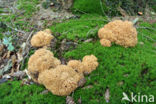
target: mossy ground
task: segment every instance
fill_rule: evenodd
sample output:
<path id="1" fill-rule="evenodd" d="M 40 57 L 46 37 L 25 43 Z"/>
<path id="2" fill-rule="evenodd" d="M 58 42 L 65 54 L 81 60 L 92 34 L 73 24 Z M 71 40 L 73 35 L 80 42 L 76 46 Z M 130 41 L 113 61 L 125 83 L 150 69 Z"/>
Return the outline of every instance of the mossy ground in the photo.
<path id="1" fill-rule="evenodd" d="M 54 24 L 54 25 L 50 27 L 56 37 L 61 40 L 65 38 L 69 40 L 82 40 L 82 39 L 84 40 L 90 38 L 95 38 L 96 36 L 96 34 L 99 28 L 103 26 L 104 23 L 105 25 L 108 21 L 106 17 L 103 17 L 99 15 L 95 14 L 94 15 L 87 14 L 82 16 L 78 19 L 72 19 L 59 24 Z M 57 36 L 57 33 L 60 33 L 60 36 Z"/>
<path id="2" fill-rule="evenodd" d="M 85 89 L 79 88 L 72 94 L 76 102 L 81 96 L 82 103 L 85 104 L 98 104 L 96 103 L 104 104 L 106 103 L 104 98 L 104 94 L 107 87 L 110 91 L 110 103 L 115 104 L 118 102 L 124 103 L 126 102 L 121 102 L 122 92 L 126 92 L 128 95 L 132 92 L 136 93 L 135 94 L 139 93 L 148 95 L 149 94 L 156 96 L 156 91 L 155 93 L 156 85 L 156 69 L 155 65 L 156 61 L 156 48 L 155 44 L 156 36 L 156 31 L 153 29 L 156 28 L 156 24 L 143 23 L 138 26 L 144 28 L 138 28 L 138 37 L 139 41 L 136 47 L 132 48 L 126 48 L 113 44 L 113 46 L 108 48 L 109 47 L 102 47 L 99 42 L 99 40 L 92 42 L 84 43 L 80 43 L 77 48 L 71 51 L 64 54 L 65 59 L 82 59 L 83 56 L 93 54 L 98 58 L 99 67 L 88 76 L 86 76 L 87 82 L 84 86 L 92 86 L 92 88 L 87 88 Z M 6 104 L 6 103 L 10 104 L 11 102 L 15 104 L 28 103 L 36 104 L 39 103 L 46 103 L 50 104 L 53 103 L 57 104 L 61 104 L 65 103 L 65 97 L 56 96 L 50 93 L 44 95 L 40 94 L 45 88 L 39 85 L 28 85 L 20 86 L 20 81 L 16 81 L 5 83 L 0 85 L 0 101 L 2 104 Z M 69 36 L 63 38 L 75 39 L 75 34 L 78 34 L 79 39 L 83 38 L 87 39 L 86 35 L 90 29 L 95 27 L 99 25 L 98 29 L 107 22 L 103 21 L 96 21 L 96 20 L 92 22 L 88 21 L 83 21 L 89 17 L 83 17 L 77 20 L 70 20 L 63 23 L 56 24 L 55 28 L 51 27 L 54 32 L 58 32 L 62 34 L 70 28 L 72 31 L 68 32 Z M 94 32 L 93 36 L 98 39 L 97 36 L 97 32 Z M 88 26 L 87 30 L 82 27 Z M 63 34 L 66 35 L 68 34 Z"/>
<path id="3" fill-rule="evenodd" d="M 57 23 L 50 27 L 57 39 L 61 40 L 65 39 L 78 42 L 79 44 L 76 49 L 69 52 L 65 52 L 63 56 L 67 59 L 82 59 L 83 56 L 93 54 L 98 58 L 99 65 L 97 69 L 90 74 L 91 75 L 86 76 L 87 81 L 84 87 L 91 86 L 90 88 L 79 88 L 72 94 L 76 103 L 80 97 L 83 104 L 106 104 L 105 97 L 105 90 L 108 88 L 110 91 L 110 103 L 115 104 L 119 103 L 128 104 L 128 102 L 121 102 L 122 94 L 124 92 L 130 95 L 131 92 L 144 94 L 148 95 L 149 94 L 156 96 L 156 51 L 156 24 L 151 24 L 142 22 L 139 26 L 140 28 L 137 29 L 138 33 L 138 39 L 139 41 L 136 47 L 130 48 L 126 48 L 113 44 L 112 47 L 102 47 L 99 42 L 97 35 L 98 29 L 108 22 L 107 18 L 100 15 L 102 12 L 101 10 L 98 14 L 87 14 L 83 15 L 78 19 L 74 19 L 68 20 L 62 23 Z M 34 84 L 32 85 L 25 85 L 21 86 L 21 81 L 15 81 L 9 81 L 0 85 L 0 104 L 61 104 L 65 104 L 65 97 L 56 96 L 49 92 L 48 94 L 42 94 L 40 93 L 46 89 L 43 86 Z M 25 3 L 31 2 L 31 0 L 19 0 L 20 8 L 25 10 L 24 17 L 18 17 L 18 19 L 14 14 L 6 18 L 2 16 L 1 20 L 5 20 L 5 22 L 9 22 L 13 19 L 17 19 L 17 25 L 24 27 L 29 25 L 22 20 L 22 18 L 26 17 L 31 19 L 32 11 L 36 10 L 33 5 L 36 5 L 38 0 L 33 0 L 33 3 L 28 3 L 32 5 L 27 6 Z M 80 40 L 86 40 L 90 38 L 96 39 L 94 41 L 85 43 Z M 95 13 L 96 11 L 91 12 Z M 20 1 L 22 2 L 20 5 Z"/>

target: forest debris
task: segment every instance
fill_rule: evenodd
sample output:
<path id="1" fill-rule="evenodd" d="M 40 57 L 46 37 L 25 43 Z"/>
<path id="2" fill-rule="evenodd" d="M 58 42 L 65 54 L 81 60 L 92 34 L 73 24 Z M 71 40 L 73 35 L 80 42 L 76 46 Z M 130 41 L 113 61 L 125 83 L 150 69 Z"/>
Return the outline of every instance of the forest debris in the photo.
<path id="1" fill-rule="evenodd" d="M 0 79 L 0 84 L 1 84 L 8 81 L 9 80 L 5 78 L 1 78 L 3 79 Z"/>
<path id="2" fill-rule="evenodd" d="M 12 65 L 11 59 L 10 59 L 7 64 L 4 68 L 0 70 L 0 76 L 4 74 L 3 73 L 11 69 Z"/>
<path id="3" fill-rule="evenodd" d="M 108 87 L 105 92 L 105 99 L 107 103 L 109 102 L 110 98 L 110 92 Z"/>
<path id="4" fill-rule="evenodd" d="M 35 83 L 31 81 L 33 80 L 27 79 L 23 79 L 21 83 L 21 86 L 26 85 L 30 85 Z"/>
<path id="5" fill-rule="evenodd" d="M 81 81 L 78 82 L 78 86 L 81 87 L 83 87 L 86 82 L 86 80 L 87 79 L 83 78 L 79 80 Z"/>
<path id="6" fill-rule="evenodd" d="M 49 91 L 47 89 L 43 91 L 39 94 L 48 94 Z"/>
<path id="7" fill-rule="evenodd" d="M 74 101 L 73 97 L 69 96 L 67 96 L 66 99 L 66 104 L 76 104 Z"/>
<path id="8" fill-rule="evenodd" d="M 78 98 L 78 103 L 81 104 L 82 104 L 81 95 L 79 99 Z"/>
<path id="9" fill-rule="evenodd" d="M 4 45 L 2 44 L 0 44 L 0 52 L 2 52 L 4 48 Z"/>
<path id="10" fill-rule="evenodd" d="M 25 77 L 26 75 L 25 71 L 18 71 L 14 73 L 10 76 L 15 77 L 21 79 Z"/>
<path id="11" fill-rule="evenodd" d="M 93 39 L 91 38 L 84 41 L 84 43 L 85 43 L 93 41 Z"/>
<path id="12" fill-rule="evenodd" d="M 30 75 L 29 74 L 27 69 L 24 70 L 24 71 L 28 77 L 28 79 L 32 79 Z"/>
<path id="13" fill-rule="evenodd" d="M 12 51 L 8 51 L 7 54 L 6 58 L 10 58 L 11 52 Z"/>
<path id="14" fill-rule="evenodd" d="M 11 79 L 11 76 L 8 74 L 6 74 L 2 76 L 2 78 L 9 79 Z"/>
<path id="15" fill-rule="evenodd" d="M 17 60 L 15 55 L 14 54 L 11 58 L 12 62 L 12 66 L 11 73 L 13 73 L 17 71 L 16 68 L 16 64 Z"/>

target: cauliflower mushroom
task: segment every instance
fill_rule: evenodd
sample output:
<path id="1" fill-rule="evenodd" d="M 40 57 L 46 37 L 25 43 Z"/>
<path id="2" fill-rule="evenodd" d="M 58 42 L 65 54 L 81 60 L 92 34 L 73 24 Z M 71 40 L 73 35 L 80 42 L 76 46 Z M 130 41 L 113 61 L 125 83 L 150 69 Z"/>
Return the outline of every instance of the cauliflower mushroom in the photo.
<path id="1" fill-rule="evenodd" d="M 98 63 L 97 58 L 93 55 L 88 55 L 84 57 L 83 56 L 82 64 L 83 68 L 83 72 L 87 74 L 89 74 L 90 73 L 98 67 Z"/>
<path id="2" fill-rule="evenodd" d="M 70 67 L 66 65 L 60 65 L 55 68 L 49 69 L 51 70 L 46 70 L 39 74 L 39 78 L 38 79 L 39 83 L 43 84 L 45 87 L 55 95 L 63 96 L 67 96 L 68 95 L 75 90 L 78 86 L 78 82 L 81 80 L 82 76 L 81 76 Z"/>
<path id="3" fill-rule="evenodd" d="M 102 46 L 110 47 L 112 42 L 113 42 L 119 45 L 126 47 L 132 47 L 136 45 L 137 43 L 137 32 L 134 26 L 133 27 L 133 23 L 129 21 L 116 20 L 111 22 L 110 22 L 103 27 L 104 28 L 99 29 L 98 34 L 99 38 L 101 39 L 100 42 Z"/>
<path id="4" fill-rule="evenodd" d="M 49 29 L 45 29 L 47 30 L 37 32 L 35 35 L 34 34 L 31 40 L 31 45 L 34 47 L 41 47 L 50 45 L 51 40 L 54 38 L 51 34 L 51 30 Z"/>
<path id="5" fill-rule="evenodd" d="M 80 74 L 84 73 L 83 72 L 83 68 L 82 63 L 80 60 L 70 60 L 67 64 L 67 66 L 69 66 L 73 68 L 74 70 Z"/>
<path id="6" fill-rule="evenodd" d="M 28 65 L 28 71 L 30 75 L 35 82 L 39 82 L 37 81 L 39 73 L 43 71 L 51 68 L 55 68 L 57 66 L 61 64 L 60 60 L 59 60 L 56 58 L 54 56 L 52 52 L 48 50 L 41 48 L 43 49 L 40 49 L 36 50 L 34 54 L 29 58 Z"/>

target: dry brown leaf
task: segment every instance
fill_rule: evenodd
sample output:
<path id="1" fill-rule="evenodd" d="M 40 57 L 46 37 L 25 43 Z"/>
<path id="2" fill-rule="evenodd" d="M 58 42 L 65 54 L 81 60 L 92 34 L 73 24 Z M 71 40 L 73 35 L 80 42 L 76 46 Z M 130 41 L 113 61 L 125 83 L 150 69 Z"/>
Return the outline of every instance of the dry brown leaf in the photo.
<path id="1" fill-rule="evenodd" d="M 78 103 L 81 104 L 82 104 L 81 95 L 79 99 L 78 98 Z"/>
<path id="2" fill-rule="evenodd" d="M 74 101 L 73 97 L 69 96 L 67 96 L 66 99 L 66 104 L 76 104 Z"/>
<path id="3" fill-rule="evenodd" d="M 7 54 L 7 56 L 5 57 L 10 58 L 11 52 L 12 51 L 8 51 Z"/>
<path id="4" fill-rule="evenodd" d="M 48 94 L 49 91 L 47 90 L 45 90 L 40 93 L 41 94 Z"/>
<path id="5" fill-rule="evenodd" d="M 21 79 L 26 76 L 26 75 L 25 71 L 18 71 L 14 73 L 10 76 L 15 77 Z"/>
<path id="6" fill-rule="evenodd" d="M 107 103 L 109 102 L 110 98 L 110 92 L 108 87 L 105 92 L 105 99 Z"/>
<path id="7" fill-rule="evenodd" d="M 0 52 L 2 52 L 4 48 L 4 45 L 2 45 L 4 44 L 0 45 Z"/>
<path id="8" fill-rule="evenodd" d="M 83 78 L 78 82 L 78 86 L 81 87 L 83 87 L 86 82 L 86 80 L 87 79 Z"/>
<path id="9" fill-rule="evenodd" d="M 15 55 L 12 55 L 11 59 L 12 61 L 12 66 L 11 73 L 13 73 L 17 71 L 16 68 L 16 66 L 17 60 Z"/>

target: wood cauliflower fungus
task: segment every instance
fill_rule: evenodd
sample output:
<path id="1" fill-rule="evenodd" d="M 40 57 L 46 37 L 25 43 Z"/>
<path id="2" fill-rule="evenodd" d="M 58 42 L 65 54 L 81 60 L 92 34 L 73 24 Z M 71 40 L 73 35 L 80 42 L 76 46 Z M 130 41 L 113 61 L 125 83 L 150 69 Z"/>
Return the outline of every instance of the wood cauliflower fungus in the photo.
<path id="1" fill-rule="evenodd" d="M 51 30 L 49 29 L 45 29 L 47 30 L 37 32 L 35 35 L 34 34 L 31 40 L 31 45 L 34 47 L 41 47 L 50 45 L 51 40 L 54 38 L 51 34 Z"/>
<path id="2" fill-rule="evenodd" d="M 57 95 L 62 96 L 66 96 L 70 94 L 72 92 L 78 87 L 78 83 L 83 77 L 81 76 L 77 73 L 70 67 L 65 65 L 60 65 L 55 68 L 48 70 L 46 70 L 39 74 L 39 79 L 38 77 L 39 83 L 43 84 L 46 88 L 54 94 Z"/>
<path id="3" fill-rule="evenodd" d="M 28 65 L 28 71 L 30 75 L 35 82 L 37 82 L 38 77 L 39 73 L 43 71 L 44 70 L 51 69 L 49 68 L 54 68 L 59 65 L 61 64 L 60 60 L 59 60 L 56 58 L 54 56 L 52 52 L 48 50 L 42 48 L 42 49 L 35 50 L 37 51 L 29 58 Z"/>
<path id="4" fill-rule="evenodd" d="M 90 73 L 97 68 L 98 64 L 97 59 L 94 55 L 88 55 L 84 57 L 82 61 L 82 62 L 77 60 L 73 60 L 69 61 L 67 65 L 71 67 L 77 72 L 81 74 L 82 73 L 83 74 L 84 73 L 89 74 Z"/>
<path id="5" fill-rule="evenodd" d="M 70 60 L 67 64 L 67 66 L 69 66 L 73 68 L 74 70 L 80 74 L 84 73 L 83 72 L 83 68 L 82 63 L 80 60 Z"/>
<path id="6" fill-rule="evenodd" d="M 132 47 L 136 45 L 137 43 L 137 32 L 132 22 L 128 21 L 115 20 L 115 21 L 110 22 L 103 27 L 104 28 L 99 29 L 98 34 L 99 38 L 101 39 L 100 41 L 101 45 L 108 47 L 110 47 L 112 42 L 113 42 L 119 45 L 126 47 Z"/>
<path id="7" fill-rule="evenodd" d="M 88 55 L 84 57 L 83 57 L 82 61 L 83 71 L 84 73 L 88 73 L 89 74 L 90 73 L 98 67 L 98 63 L 97 58 L 93 55 Z"/>

